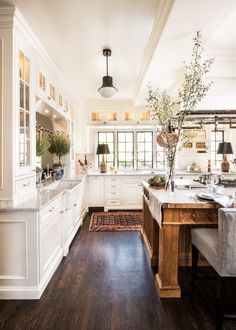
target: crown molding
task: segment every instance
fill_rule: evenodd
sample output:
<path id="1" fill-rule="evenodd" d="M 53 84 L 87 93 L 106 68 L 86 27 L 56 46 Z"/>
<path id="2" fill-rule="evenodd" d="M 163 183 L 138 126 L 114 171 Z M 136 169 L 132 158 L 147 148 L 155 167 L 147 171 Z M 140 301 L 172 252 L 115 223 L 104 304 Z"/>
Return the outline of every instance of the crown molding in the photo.
<path id="1" fill-rule="evenodd" d="M 72 89 L 61 72 L 52 59 L 41 42 L 35 34 L 20 12 L 16 7 L 10 6 L 12 7 L 0 7 L 0 27 L 5 28 L 13 28 L 17 29 L 22 33 L 27 36 L 27 37 L 35 49 L 42 59 L 51 70 L 56 75 L 57 79 L 61 82 L 65 89 L 69 97 L 76 103 L 75 100 L 77 99 Z"/>
<path id="2" fill-rule="evenodd" d="M 15 11 L 16 8 L 12 6 L 8 6 L 10 7 L 0 7 L 0 27 L 4 29 L 12 28 L 13 26 L 14 17 Z"/>
<path id="3" fill-rule="evenodd" d="M 176 0 L 162 0 L 158 2 L 156 12 L 155 18 L 153 26 L 146 50 L 144 55 L 143 62 L 142 66 L 139 72 L 139 75 L 137 79 L 136 87 L 134 97 L 135 101 L 137 97 L 150 64 L 156 49 L 162 33 L 172 8 L 175 1 Z"/>

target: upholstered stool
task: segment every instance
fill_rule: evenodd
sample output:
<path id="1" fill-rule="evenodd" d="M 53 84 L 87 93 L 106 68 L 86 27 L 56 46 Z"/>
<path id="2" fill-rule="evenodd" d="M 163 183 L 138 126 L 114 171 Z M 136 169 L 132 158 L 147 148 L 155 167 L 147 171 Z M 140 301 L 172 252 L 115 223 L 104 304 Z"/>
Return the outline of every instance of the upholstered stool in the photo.
<path id="1" fill-rule="evenodd" d="M 218 214 L 218 229 L 212 228 L 199 228 L 191 230 L 192 240 L 192 288 L 194 288 L 196 278 L 197 278 L 198 252 L 200 252 L 203 256 L 215 270 L 218 274 L 217 293 L 216 297 L 217 301 L 216 310 L 216 328 L 222 330 L 224 314 L 224 307 L 225 279 L 231 277 L 236 277 L 236 209 L 228 208 L 230 209 L 219 209 Z M 235 317 L 235 315 L 229 315 L 230 318 Z"/>

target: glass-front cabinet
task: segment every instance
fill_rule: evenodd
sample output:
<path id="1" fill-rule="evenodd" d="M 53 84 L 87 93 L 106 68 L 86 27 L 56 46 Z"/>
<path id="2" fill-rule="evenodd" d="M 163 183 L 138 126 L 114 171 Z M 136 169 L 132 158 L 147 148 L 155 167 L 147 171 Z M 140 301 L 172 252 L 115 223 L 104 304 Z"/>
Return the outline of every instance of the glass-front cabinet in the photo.
<path id="1" fill-rule="evenodd" d="M 22 51 L 19 51 L 19 166 L 21 167 L 30 166 L 31 154 L 31 127 L 30 123 L 31 119 L 30 106 L 30 62 L 29 60 Z"/>

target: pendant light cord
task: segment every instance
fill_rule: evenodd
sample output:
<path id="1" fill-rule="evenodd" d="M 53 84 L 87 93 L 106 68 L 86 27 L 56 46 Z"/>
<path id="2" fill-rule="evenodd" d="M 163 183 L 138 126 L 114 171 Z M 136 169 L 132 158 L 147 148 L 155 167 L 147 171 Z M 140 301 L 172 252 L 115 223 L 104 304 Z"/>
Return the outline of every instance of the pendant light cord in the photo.
<path id="1" fill-rule="evenodd" d="M 106 53 L 106 67 L 107 77 L 108 75 L 108 55 Z"/>

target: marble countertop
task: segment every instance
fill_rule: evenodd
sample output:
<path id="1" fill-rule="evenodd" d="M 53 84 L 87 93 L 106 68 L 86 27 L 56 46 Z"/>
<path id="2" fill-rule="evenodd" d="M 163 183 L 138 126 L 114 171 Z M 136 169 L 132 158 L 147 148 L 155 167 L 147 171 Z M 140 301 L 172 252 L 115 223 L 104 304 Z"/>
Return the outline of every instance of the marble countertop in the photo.
<path id="1" fill-rule="evenodd" d="M 168 191 L 162 190 L 158 190 L 154 188 L 152 188 L 145 180 L 141 183 L 150 191 L 151 191 L 152 195 L 156 197 L 162 204 L 167 203 L 181 204 L 194 203 L 209 203 L 209 201 L 206 201 L 197 199 L 197 193 L 198 193 L 202 192 L 206 194 L 207 190 L 203 185 L 203 188 L 179 189 L 176 188 L 176 190 L 172 196 Z M 222 188 L 221 194 L 215 195 L 218 196 L 235 196 L 236 189 L 235 187 L 231 187 L 223 188 L 222 186 L 221 190 Z M 190 180 L 185 180 L 188 181 Z"/>
<path id="2" fill-rule="evenodd" d="M 48 186 L 44 186 L 46 187 L 41 188 L 36 191 L 34 196 L 28 199 L 23 202 L 16 205 L 11 206 L 3 207 L 0 208 L 0 212 L 6 212 L 13 211 L 11 212 L 24 211 L 39 211 L 45 207 L 50 203 L 61 195 L 64 194 L 67 189 L 63 187 L 62 187 L 58 189 L 53 189 Z M 62 180 L 63 181 L 76 181 L 80 180 L 82 182 L 85 177 L 80 175 L 79 176 L 67 177 Z"/>
<path id="3" fill-rule="evenodd" d="M 24 211 L 39 211 L 46 206 L 47 206 L 47 204 L 51 202 L 62 194 L 63 194 L 65 190 L 55 189 L 40 189 L 34 194 L 36 195 L 19 204 L 11 206 L 5 207 L 0 208 L 0 212 L 6 212 L 13 211 L 11 212 Z"/>

